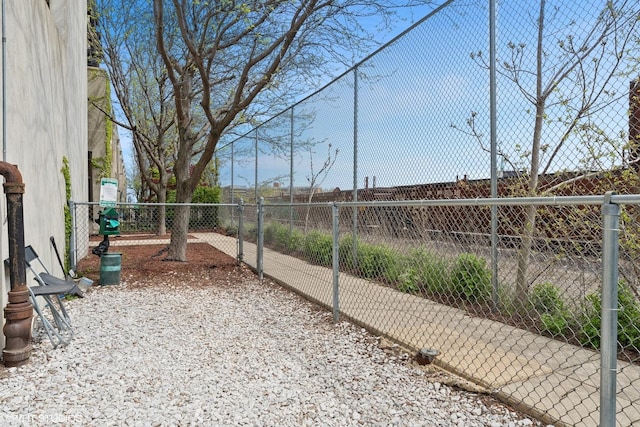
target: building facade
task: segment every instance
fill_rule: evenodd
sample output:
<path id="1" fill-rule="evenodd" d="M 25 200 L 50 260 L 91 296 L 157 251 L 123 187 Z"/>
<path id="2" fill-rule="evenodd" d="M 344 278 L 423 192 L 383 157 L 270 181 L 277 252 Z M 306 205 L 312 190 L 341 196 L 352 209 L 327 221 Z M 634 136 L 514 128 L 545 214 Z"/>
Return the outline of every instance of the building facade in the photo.
<path id="1" fill-rule="evenodd" d="M 98 148 L 89 148 L 88 105 L 88 26 L 87 2 L 75 0 L 39 0 L 17 1 L 0 0 L 2 4 L 3 35 L 1 69 L 2 78 L 0 128 L 2 132 L 2 161 L 16 165 L 21 172 L 25 186 L 23 201 L 25 244 L 32 245 L 53 273 L 62 276 L 62 271 L 49 238 L 54 237 L 60 252 L 68 250 L 65 229 L 65 209 L 69 200 L 88 201 L 97 177 L 90 173 L 97 157 L 104 156 L 105 135 L 98 136 L 93 132 L 93 138 L 99 138 L 103 148 L 102 154 L 97 153 Z M 0 198 L 0 215 L 3 219 L 0 229 L 0 258 L 8 259 L 8 232 L 6 223 L 7 207 L 4 192 Z M 0 304 L 5 308 L 10 287 L 8 270 L 4 265 L 0 281 Z M 111 144 L 111 163 L 113 171 L 123 171 L 119 141 Z M 4 335 L 0 335 L 0 345 L 4 348 Z M 117 132 L 112 132 L 110 137 L 117 141 Z"/>

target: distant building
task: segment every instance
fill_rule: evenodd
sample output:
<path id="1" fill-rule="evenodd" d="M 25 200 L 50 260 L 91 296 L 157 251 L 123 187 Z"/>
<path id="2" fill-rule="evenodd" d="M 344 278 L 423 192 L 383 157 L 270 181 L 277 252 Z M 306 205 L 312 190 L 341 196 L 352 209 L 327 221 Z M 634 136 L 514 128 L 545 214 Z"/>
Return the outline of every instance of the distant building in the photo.
<path id="1" fill-rule="evenodd" d="M 251 191 L 251 196 L 253 199 L 253 188 L 249 189 L 248 187 L 244 186 L 226 186 L 221 188 L 221 203 L 239 203 L 240 199 L 247 200 L 250 189 Z"/>
<path id="2" fill-rule="evenodd" d="M 104 111 L 111 112 L 110 85 L 106 70 L 94 67 L 88 67 L 88 97 L 89 101 L 88 112 L 88 166 L 89 192 L 86 201 L 99 202 L 101 178 L 114 178 L 118 180 L 118 202 L 127 202 L 126 185 L 126 177 L 120 141 L 116 125 L 107 118 Z M 97 209 L 92 209 L 90 213 L 91 218 L 97 218 Z"/>

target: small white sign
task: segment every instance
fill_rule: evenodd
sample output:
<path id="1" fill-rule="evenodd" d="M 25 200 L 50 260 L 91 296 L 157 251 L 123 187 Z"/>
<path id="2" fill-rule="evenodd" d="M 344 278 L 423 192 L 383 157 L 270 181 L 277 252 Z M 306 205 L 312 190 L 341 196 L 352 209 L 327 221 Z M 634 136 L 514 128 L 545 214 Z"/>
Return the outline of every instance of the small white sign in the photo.
<path id="1" fill-rule="evenodd" d="M 118 180 L 113 178 L 101 178 L 100 197 L 100 201 L 99 203 L 101 207 L 115 207 L 117 202 Z"/>

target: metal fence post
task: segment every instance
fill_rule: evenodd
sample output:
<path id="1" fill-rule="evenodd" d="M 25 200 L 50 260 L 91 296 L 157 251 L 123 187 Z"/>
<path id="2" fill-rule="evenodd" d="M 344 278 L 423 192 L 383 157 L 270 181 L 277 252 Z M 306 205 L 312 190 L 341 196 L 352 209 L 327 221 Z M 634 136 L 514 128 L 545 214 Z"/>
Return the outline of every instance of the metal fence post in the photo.
<path id="1" fill-rule="evenodd" d="M 234 150 L 235 143 L 231 143 L 231 154 L 230 171 L 231 175 L 230 188 L 230 203 L 233 204 L 235 203 L 235 197 L 234 192 L 235 194 L 234 183 Z M 232 208 L 231 213 L 231 225 L 233 226 L 235 222 L 234 219 L 234 213 Z M 240 204 L 243 201 L 241 200 Z"/>
<path id="2" fill-rule="evenodd" d="M 70 264 L 69 268 L 75 271 L 77 267 L 76 242 L 76 208 L 75 204 L 71 199 L 68 202 L 70 212 L 71 220 L 71 228 L 68 245 L 69 244 L 68 251 L 69 249 L 69 260 Z"/>
<path id="3" fill-rule="evenodd" d="M 339 320 L 339 208 L 336 203 L 332 203 L 332 213 L 333 235 L 333 308 L 333 319 L 336 324 Z"/>
<path id="4" fill-rule="evenodd" d="M 259 143 L 258 134 L 258 128 L 256 128 L 255 131 L 255 161 L 254 166 L 255 164 L 254 177 L 254 198 L 257 203 L 258 199 L 258 172 L 259 164 L 258 159 L 259 155 L 258 150 Z"/>
<path id="5" fill-rule="evenodd" d="M 241 198 L 238 204 L 238 214 L 239 216 L 238 223 L 237 254 L 238 264 L 241 264 L 243 260 L 243 251 L 244 229 L 244 202 Z"/>
<path id="6" fill-rule="evenodd" d="M 257 208 L 257 216 L 258 214 L 257 223 L 257 255 L 256 266 L 260 281 L 263 280 L 263 252 L 264 230 L 264 198 L 260 197 L 258 201 Z"/>
<path id="7" fill-rule="evenodd" d="M 358 105 L 358 68 L 354 67 L 354 89 L 353 132 L 353 192 L 352 201 L 357 203 L 358 199 Z M 353 264 L 356 268 L 358 266 L 357 251 L 358 223 L 358 207 L 354 205 L 352 209 L 352 232 L 353 246 L 352 248 Z"/>
<path id="8" fill-rule="evenodd" d="M 602 260 L 603 264 L 601 322 L 601 368 L 600 391 L 600 427 L 614 427 L 616 423 L 616 385 L 617 363 L 617 322 L 618 300 L 618 240 L 620 207 L 611 201 L 612 192 L 608 192 L 605 197 L 602 208 L 603 220 L 603 246 Z"/>
<path id="9" fill-rule="evenodd" d="M 496 80 L 496 0 L 490 0 L 489 6 L 490 59 L 490 151 L 491 157 L 490 161 L 491 167 L 491 198 L 498 198 L 497 169 L 497 105 Z M 491 205 L 491 245 L 492 297 L 492 309 L 497 312 L 498 308 L 498 209 L 497 205 Z"/>
<path id="10" fill-rule="evenodd" d="M 290 124 L 290 158 L 289 165 L 290 169 L 289 174 L 290 174 L 289 193 L 289 204 L 290 202 L 289 211 L 289 233 L 291 234 L 293 231 L 293 213 L 294 193 L 294 107 L 291 107 Z"/>

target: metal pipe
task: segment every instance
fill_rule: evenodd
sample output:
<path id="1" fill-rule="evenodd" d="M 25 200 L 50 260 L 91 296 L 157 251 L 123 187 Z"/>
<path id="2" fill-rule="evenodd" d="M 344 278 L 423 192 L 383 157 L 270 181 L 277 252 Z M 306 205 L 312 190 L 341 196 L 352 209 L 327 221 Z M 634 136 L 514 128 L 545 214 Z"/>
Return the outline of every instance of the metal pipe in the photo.
<path id="1" fill-rule="evenodd" d="M 20 172 L 16 166 L 0 161 L 0 174 L 5 177 L 4 190 L 7 200 L 7 214 L 9 249 L 10 275 L 10 290 L 8 294 L 8 302 L 4 310 L 4 315 L 6 322 L 3 331 L 5 338 L 5 347 L 3 351 L 3 359 L 5 366 L 18 366 L 27 362 L 31 353 L 31 326 L 33 314 L 33 308 L 29 298 L 29 293 L 26 283 L 25 249 L 24 238 L 23 195 L 25 187 Z"/>
<path id="2" fill-rule="evenodd" d="M 527 205 L 544 206 L 564 206 L 587 205 L 602 205 L 605 199 L 604 195 L 586 196 L 517 197 L 509 198 L 486 198 L 464 199 L 433 199 L 411 200 L 381 201 L 341 202 L 334 202 L 341 207 L 371 207 L 400 206 L 404 207 L 421 206 L 490 206 L 494 205 L 503 206 L 523 206 Z M 633 194 L 631 195 L 611 195 L 611 203 L 620 204 L 640 204 L 640 195 Z M 294 203 L 293 206 L 308 207 L 309 203 Z M 319 202 L 317 203 L 312 203 L 311 206 L 326 206 L 326 202 Z M 274 203 L 270 205 L 274 207 L 283 206 L 289 206 L 289 204 Z"/>
<path id="3" fill-rule="evenodd" d="M 264 198 L 260 197 L 258 201 L 257 210 L 257 216 L 258 214 L 257 223 L 257 257 L 256 264 L 258 272 L 259 280 L 262 281 L 263 279 L 263 265 L 264 231 Z"/>
<path id="4" fill-rule="evenodd" d="M 522 206 L 526 205 L 547 206 L 593 205 L 601 205 L 604 199 L 604 195 L 586 196 L 519 197 L 509 198 L 485 198 L 463 199 L 432 199 L 410 200 L 391 200 L 348 202 L 336 202 L 336 204 L 342 207 L 370 207 L 401 206 L 405 207 L 414 206 L 489 206 L 493 205 L 504 206 Z M 618 204 L 640 204 L 640 195 L 621 195 L 611 197 L 612 202 Z M 311 203 L 312 206 L 326 206 L 325 202 Z M 293 206 L 310 206 L 306 203 L 294 203 Z M 272 206 L 288 206 L 288 204 L 283 204 L 273 203 Z"/>
<path id="5" fill-rule="evenodd" d="M 6 111 L 7 107 L 6 98 L 6 38 L 6 28 L 5 24 L 6 18 L 5 7 L 6 1 L 2 0 L 2 12 L 1 10 L 2 18 L 1 16 L 2 22 L 2 154 L 2 162 L 6 161 L 6 150 L 7 152 L 6 142 L 7 138 L 6 137 Z"/>
<path id="6" fill-rule="evenodd" d="M 69 257 L 70 269 L 75 271 L 77 268 L 77 233 L 76 210 L 76 206 L 74 202 L 70 200 L 68 203 L 72 222 L 71 229 L 71 234 L 69 238 Z"/>
<path id="7" fill-rule="evenodd" d="M 243 247 L 244 239 L 244 201 L 241 197 L 237 207 L 239 216 L 238 221 L 238 252 L 237 257 L 239 266 L 243 262 L 244 252 L 244 245 Z"/>
<path id="8" fill-rule="evenodd" d="M 611 202 L 612 193 L 607 193 L 602 209 L 603 219 L 603 243 L 602 258 L 603 270 L 602 274 L 601 335 L 600 413 L 600 426 L 607 427 L 614 427 L 616 423 L 616 385 L 617 363 L 617 350 L 618 272 L 618 233 L 620 209 L 619 205 Z"/>
<path id="9" fill-rule="evenodd" d="M 352 198 L 353 202 L 358 202 L 358 69 L 356 66 L 353 71 L 354 73 L 354 95 L 353 140 L 353 194 Z M 352 237 L 353 245 L 352 250 L 353 266 L 357 268 L 358 264 L 357 251 L 358 223 L 358 211 L 357 206 L 353 206 L 352 211 Z"/>
<path id="10" fill-rule="evenodd" d="M 292 204 L 294 201 L 294 107 L 292 107 L 290 117 L 290 176 L 289 191 L 290 189 L 289 202 Z M 289 207 L 289 233 L 291 234 L 293 231 L 293 207 Z"/>
<path id="11" fill-rule="evenodd" d="M 230 186 L 231 197 L 230 198 L 230 202 L 232 205 L 235 203 L 235 199 L 234 195 L 235 191 L 234 186 L 234 164 L 235 146 L 232 142 L 231 147 L 231 160 L 230 171 L 231 175 Z M 231 223 L 232 227 L 235 223 L 234 218 L 234 211 L 232 208 L 231 213 Z"/>
<path id="12" fill-rule="evenodd" d="M 490 76 L 490 146 L 491 156 L 490 163 L 491 171 L 490 175 L 491 185 L 491 198 L 498 198 L 497 171 L 497 96 L 496 90 L 497 86 L 496 75 L 496 0 L 490 0 L 489 5 L 489 24 Z M 497 205 L 491 205 L 491 239 L 492 303 L 492 308 L 495 312 L 498 308 L 498 209 Z"/>
<path id="13" fill-rule="evenodd" d="M 339 321 L 339 207 L 334 202 L 332 206 L 333 240 L 333 316 L 333 320 L 335 324 Z"/>
<path id="14" fill-rule="evenodd" d="M 254 198 L 257 204 L 258 198 L 258 156 L 259 158 L 258 149 L 259 140 L 258 137 L 258 130 L 256 127 L 255 134 L 255 161 L 254 182 Z"/>

